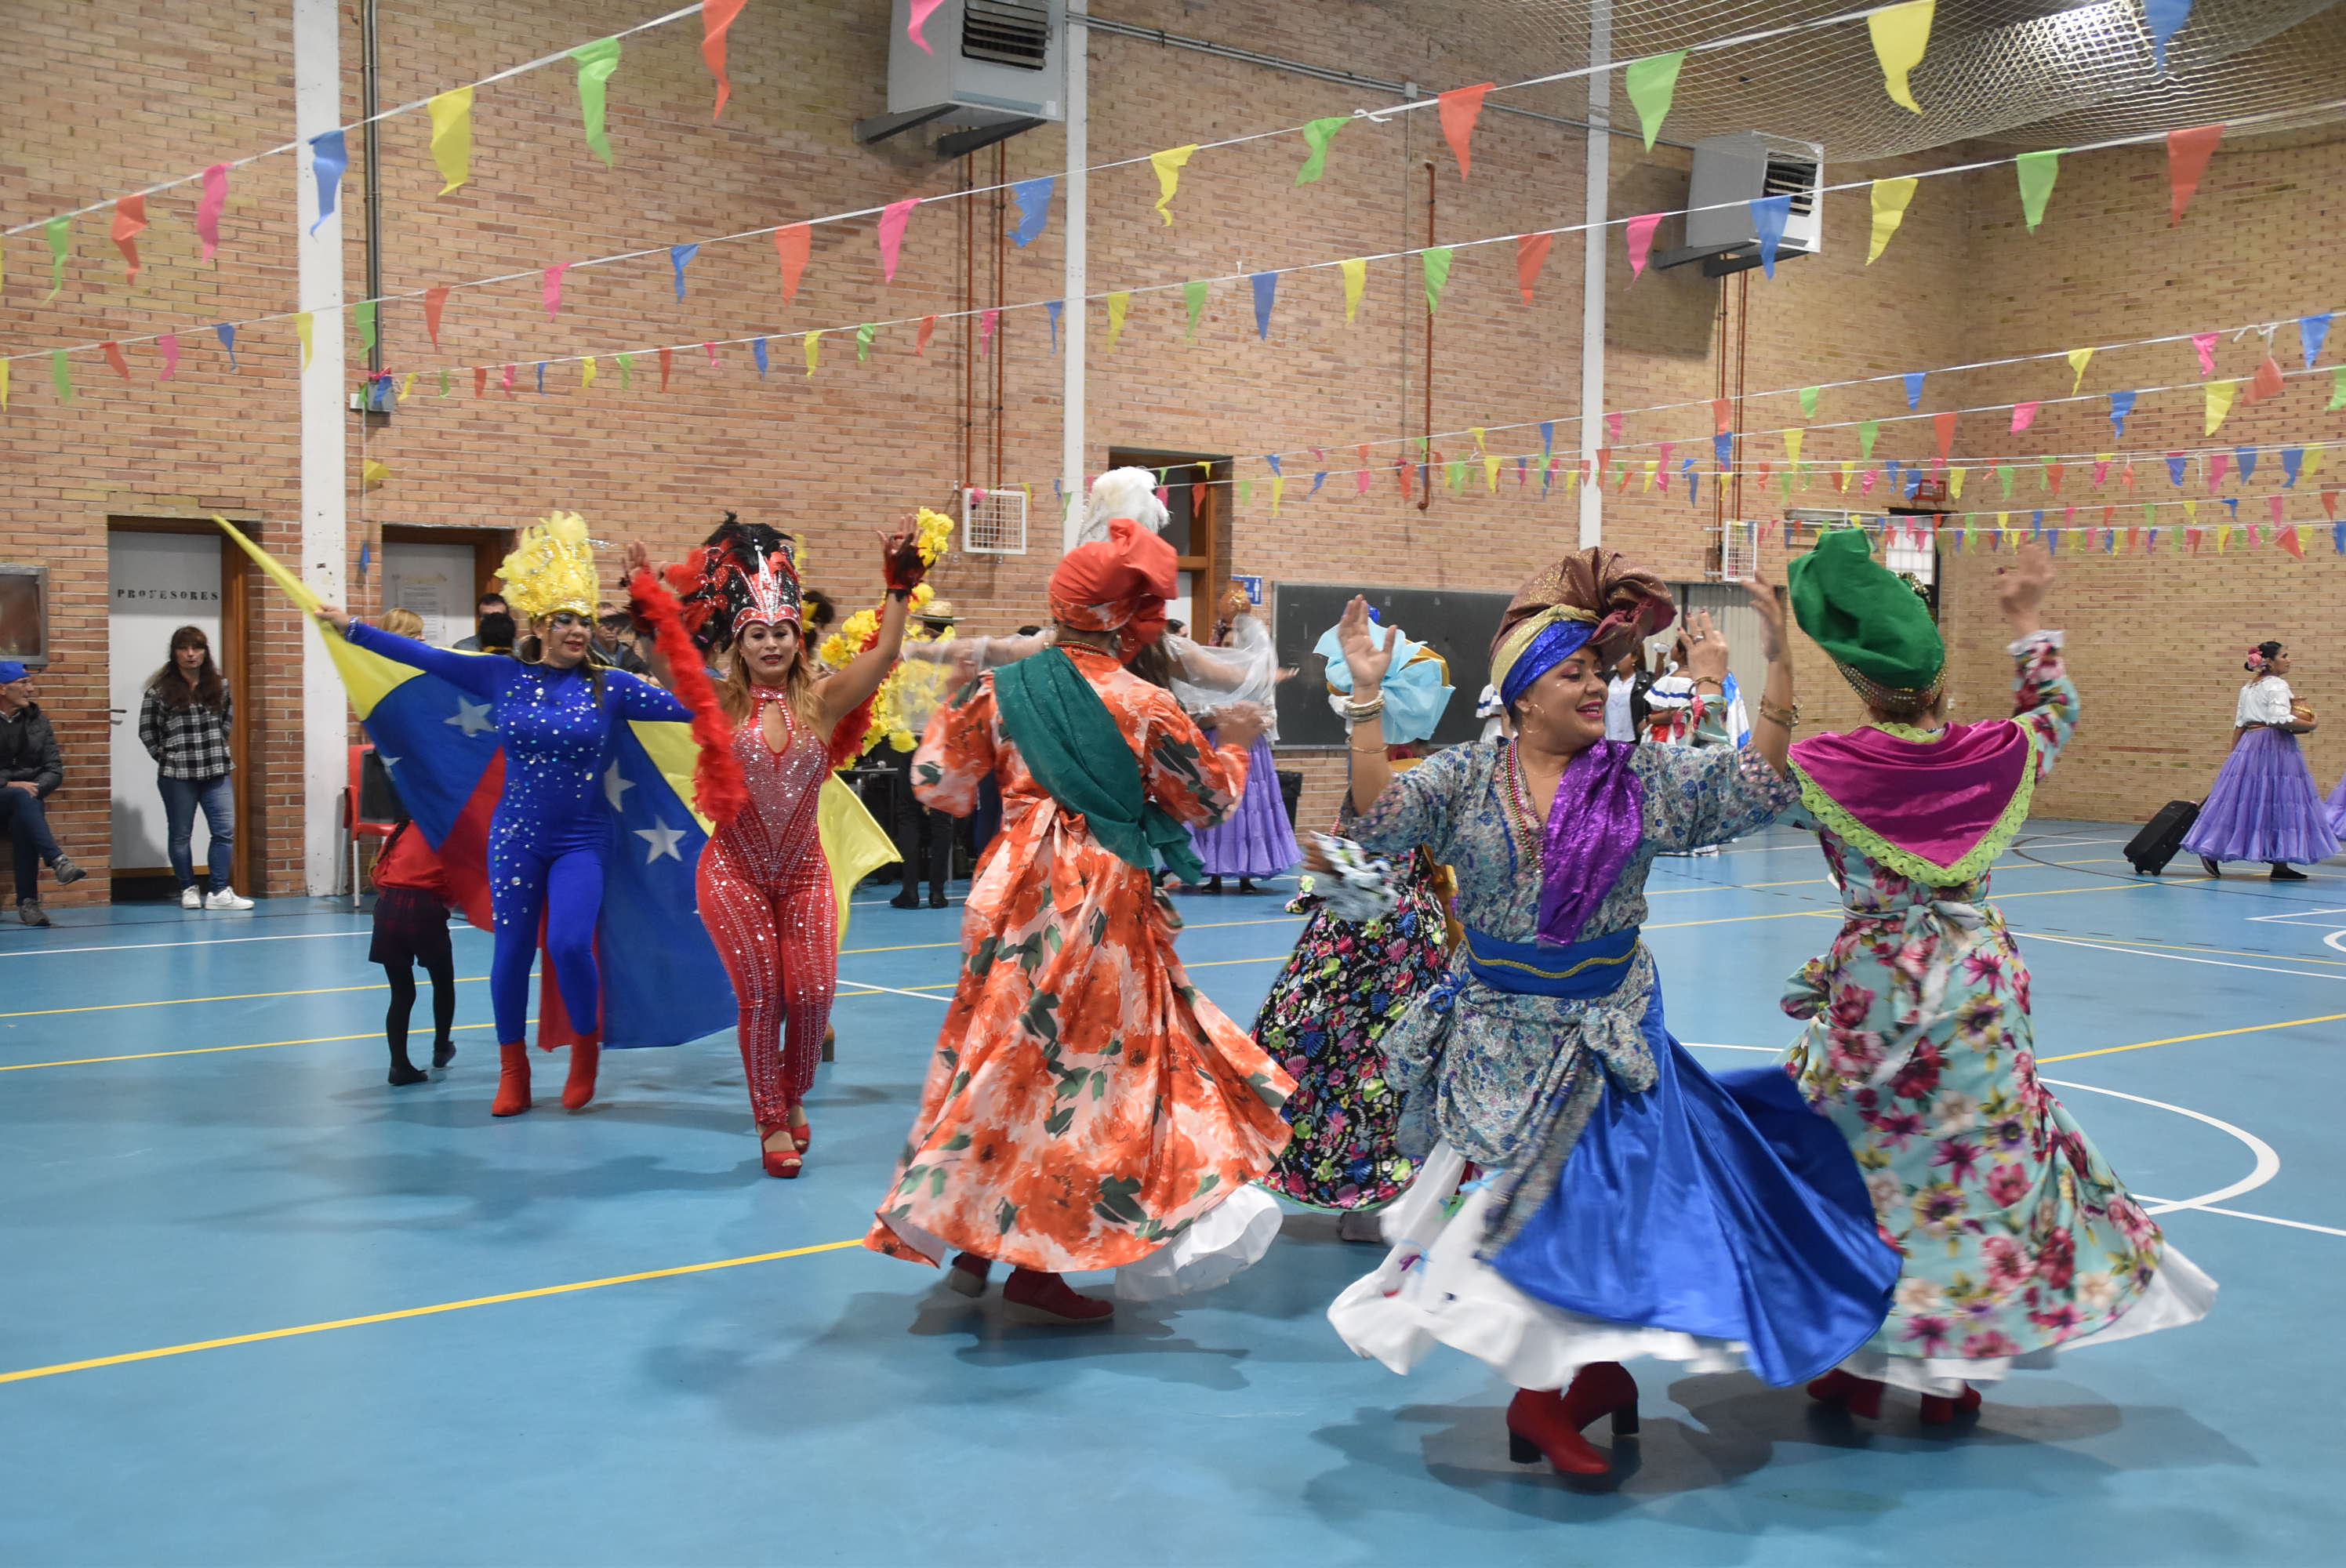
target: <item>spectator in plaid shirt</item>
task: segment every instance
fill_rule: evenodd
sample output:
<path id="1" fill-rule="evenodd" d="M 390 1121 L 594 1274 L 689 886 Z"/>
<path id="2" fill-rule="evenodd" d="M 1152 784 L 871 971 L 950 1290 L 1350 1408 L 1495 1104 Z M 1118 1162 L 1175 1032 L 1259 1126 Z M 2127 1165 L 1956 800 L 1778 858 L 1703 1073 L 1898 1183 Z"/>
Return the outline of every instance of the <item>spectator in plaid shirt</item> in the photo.
<path id="1" fill-rule="evenodd" d="M 171 659 L 147 685 L 139 722 L 139 738 L 158 767 L 158 786 L 166 806 L 168 848 L 184 909 L 245 910 L 253 906 L 229 885 L 235 830 L 230 739 L 232 698 L 201 628 L 190 626 L 177 629 L 171 638 Z M 211 835 L 208 855 L 209 893 L 199 891 L 192 869 L 191 846 L 194 817 L 200 805 Z"/>

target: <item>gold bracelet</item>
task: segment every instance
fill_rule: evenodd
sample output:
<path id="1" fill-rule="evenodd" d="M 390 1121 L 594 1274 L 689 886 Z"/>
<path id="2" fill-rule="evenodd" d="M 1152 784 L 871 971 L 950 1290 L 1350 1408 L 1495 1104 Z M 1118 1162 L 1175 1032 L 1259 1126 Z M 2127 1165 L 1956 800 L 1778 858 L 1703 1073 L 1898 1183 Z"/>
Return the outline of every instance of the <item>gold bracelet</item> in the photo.
<path id="1" fill-rule="evenodd" d="M 1797 702 L 1793 703 L 1788 710 L 1772 709 L 1763 699 L 1756 704 L 1759 716 L 1763 719 L 1789 729 L 1796 728 L 1800 722 L 1800 711 Z"/>

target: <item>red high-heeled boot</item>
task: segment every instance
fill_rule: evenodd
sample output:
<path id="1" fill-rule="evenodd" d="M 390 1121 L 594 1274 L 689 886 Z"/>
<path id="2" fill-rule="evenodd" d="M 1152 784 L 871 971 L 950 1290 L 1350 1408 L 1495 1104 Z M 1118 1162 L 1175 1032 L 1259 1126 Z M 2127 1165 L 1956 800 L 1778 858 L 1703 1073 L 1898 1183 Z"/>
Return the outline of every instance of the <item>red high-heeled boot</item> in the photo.
<path id="1" fill-rule="evenodd" d="M 1113 1315 L 1113 1302 L 1084 1296 L 1074 1291 L 1057 1273 L 1017 1268 L 1004 1287 L 1003 1298 L 1011 1304 L 1024 1307 L 1066 1322 L 1086 1323 L 1106 1320 Z"/>
<path id="2" fill-rule="evenodd" d="M 492 1109 L 493 1116 L 506 1117 L 525 1112 L 531 1106 L 531 1081 L 526 1042 L 500 1043 L 500 1070 L 497 1088 Z"/>
<path id="3" fill-rule="evenodd" d="M 1965 1384 L 1962 1394 L 1953 1398 L 1924 1394 L 1921 1400 L 1920 1419 L 1923 1424 L 1949 1424 L 1954 1421 L 1958 1411 L 1975 1412 L 1981 1408 L 1982 1399 L 1979 1390 Z"/>
<path id="4" fill-rule="evenodd" d="M 576 1041 L 571 1047 L 569 1069 L 561 1099 L 565 1108 L 575 1111 L 582 1108 L 591 1102 L 595 1094 L 599 1058 L 599 1039 Z"/>
<path id="5" fill-rule="evenodd" d="M 1638 1430 L 1636 1381 L 1620 1363 L 1596 1361 L 1582 1367 L 1566 1391 L 1519 1390 L 1505 1414 L 1513 1461 L 1531 1464 L 1544 1456 L 1559 1473 L 1595 1475 L 1606 1473 L 1611 1469 L 1611 1457 L 1587 1442 L 1580 1430 L 1600 1416 L 1609 1414 L 1616 1437 L 1634 1436 Z"/>
<path id="6" fill-rule="evenodd" d="M 1824 1403 L 1841 1405 L 1853 1414 L 1872 1418 L 1879 1417 L 1884 1384 L 1878 1380 L 1862 1379 L 1837 1369 L 1808 1383 L 1805 1390 L 1811 1398 Z"/>

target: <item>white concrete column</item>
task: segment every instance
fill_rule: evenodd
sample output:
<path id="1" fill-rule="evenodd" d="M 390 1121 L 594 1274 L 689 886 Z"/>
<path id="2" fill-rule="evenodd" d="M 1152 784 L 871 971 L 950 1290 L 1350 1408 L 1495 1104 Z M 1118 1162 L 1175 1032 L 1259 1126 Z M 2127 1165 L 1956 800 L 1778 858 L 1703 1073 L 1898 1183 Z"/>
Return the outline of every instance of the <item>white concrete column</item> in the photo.
<path id="1" fill-rule="evenodd" d="M 310 140 L 342 124 L 337 0 L 293 0 L 294 94 L 297 139 L 298 309 L 312 313 L 314 353 L 301 379 L 301 542 L 298 571 L 307 583 L 330 602 L 346 603 L 347 494 L 342 217 L 356 184 L 345 179 L 333 214 L 311 233 L 318 213 L 318 194 Z M 313 629 L 303 634 L 302 658 L 304 882 L 311 897 L 332 893 L 339 875 L 342 795 L 347 784 L 348 698 Z"/>
<path id="2" fill-rule="evenodd" d="M 1062 519 L 1062 550 L 1073 547 L 1084 514 L 1086 309 L 1087 280 L 1087 122 L 1088 27 L 1070 17 L 1064 38 L 1066 132 L 1065 247 L 1061 350 L 1063 357 L 1062 462 L 1065 504 Z"/>
<path id="3" fill-rule="evenodd" d="M 1602 543 L 1603 475 L 1594 468 L 1596 451 L 1605 443 L 1606 290 L 1606 265 L 1611 232 L 1605 225 L 1609 203 L 1611 0 L 1594 0 L 1591 11 L 1588 91 L 1585 207 L 1584 312 L 1581 361 L 1580 433 L 1582 453 L 1592 464 L 1589 481 L 1582 485 L 1579 499 L 1579 545 L 1585 548 Z"/>

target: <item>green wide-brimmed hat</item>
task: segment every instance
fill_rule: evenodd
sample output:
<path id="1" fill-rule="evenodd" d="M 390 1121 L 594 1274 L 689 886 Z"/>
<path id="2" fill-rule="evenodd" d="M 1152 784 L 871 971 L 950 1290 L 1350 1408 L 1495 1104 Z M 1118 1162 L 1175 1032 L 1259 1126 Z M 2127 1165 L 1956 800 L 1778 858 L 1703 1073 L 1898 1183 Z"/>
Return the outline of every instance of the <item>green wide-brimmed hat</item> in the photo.
<path id="1" fill-rule="evenodd" d="M 1925 697 L 1939 686 L 1945 661 L 1944 644 L 1925 604 L 1908 584 L 1874 559 L 1863 530 L 1851 529 L 1824 534 L 1810 552 L 1790 562 L 1790 600 L 1800 627 L 1847 673 L 1880 689 L 1867 696 L 1912 699 Z"/>

